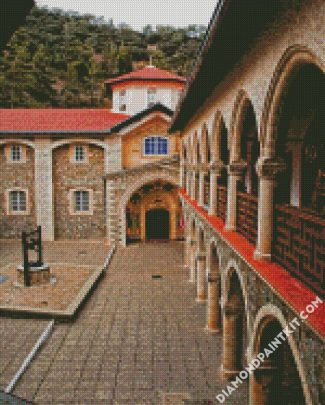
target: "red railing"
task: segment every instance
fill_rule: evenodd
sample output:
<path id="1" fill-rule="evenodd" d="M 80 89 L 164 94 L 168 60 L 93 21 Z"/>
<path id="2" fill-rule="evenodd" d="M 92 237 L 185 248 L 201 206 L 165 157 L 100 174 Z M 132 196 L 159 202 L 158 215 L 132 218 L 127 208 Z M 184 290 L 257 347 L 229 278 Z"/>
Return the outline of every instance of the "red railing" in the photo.
<path id="1" fill-rule="evenodd" d="M 217 200 L 217 216 L 221 218 L 224 222 L 226 221 L 227 201 L 227 187 L 225 186 L 220 186 L 220 185 L 216 188 L 218 189 Z"/>
<path id="2" fill-rule="evenodd" d="M 306 210 L 302 210 L 289 206 L 275 206 L 273 249 L 273 259 L 296 276 L 303 281 L 317 293 L 325 297 L 325 220 L 314 213 Z"/>
<path id="3" fill-rule="evenodd" d="M 258 210 L 258 201 L 257 196 L 250 194 L 239 192 L 237 194 L 237 231 L 243 235 L 249 242 L 255 245 L 257 237 Z"/>
<path id="4" fill-rule="evenodd" d="M 204 178 L 204 204 L 205 206 L 209 206 L 210 202 L 210 176 L 208 175 L 207 174 Z"/>

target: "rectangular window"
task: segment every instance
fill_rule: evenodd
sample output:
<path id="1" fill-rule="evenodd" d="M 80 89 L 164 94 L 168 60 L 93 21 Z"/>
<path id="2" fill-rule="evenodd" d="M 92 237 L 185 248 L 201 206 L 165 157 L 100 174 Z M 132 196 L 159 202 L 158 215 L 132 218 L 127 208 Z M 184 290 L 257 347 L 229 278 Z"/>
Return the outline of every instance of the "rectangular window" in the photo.
<path id="1" fill-rule="evenodd" d="M 10 212 L 17 213 L 26 212 L 27 210 L 27 204 L 26 191 L 14 190 L 9 192 L 9 206 Z"/>
<path id="2" fill-rule="evenodd" d="M 86 152 L 85 147 L 81 145 L 76 145 L 78 146 L 75 146 L 74 154 L 74 158 L 75 162 L 85 162 L 86 160 Z"/>
<path id="3" fill-rule="evenodd" d="M 10 160 L 13 162 L 18 162 L 22 161 L 22 149 L 20 145 L 11 145 L 10 150 Z"/>
<path id="4" fill-rule="evenodd" d="M 90 195 L 89 191 L 79 190 L 78 191 L 74 191 L 74 211 L 77 212 L 89 212 L 90 210 Z"/>
<path id="5" fill-rule="evenodd" d="M 152 136 L 154 137 L 149 137 L 145 139 L 145 144 L 144 151 L 145 155 L 167 155 L 168 153 L 168 141 L 166 137 Z"/>

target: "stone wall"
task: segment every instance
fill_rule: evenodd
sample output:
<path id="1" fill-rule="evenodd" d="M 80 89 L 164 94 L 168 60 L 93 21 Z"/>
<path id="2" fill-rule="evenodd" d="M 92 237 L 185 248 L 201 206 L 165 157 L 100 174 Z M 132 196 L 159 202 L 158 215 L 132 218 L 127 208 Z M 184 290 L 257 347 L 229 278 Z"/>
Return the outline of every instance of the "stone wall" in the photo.
<path id="1" fill-rule="evenodd" d="M 170 136 L 168 133 L 169 122 L 160 117 L 155 117 L 134 129 L 122 137 L 122 162 L 123 168 L 129 169 L 140 165 L 156 161 L 162 158 L 166 158 L 166 156 L 144 156 L 144 139 L 149 136 L 159 135 L 168 137 L 169 141 L 169 155 L 177 154 L 179 150 L 178 145 L 178 136 Z"/>
<path id="2" fill-rule="evenodd" d="M 90 145 L 88 147 L 88 163 L 72 163 L 70 160 L 70 145 L 65 145 L 58 148 L 53 151 L 53 172 L 54 194 L 54 215 L 55 239 L 99 239 L 105 236 L 104 192 L 104 184 L 102 178 L 104 174 L 104 150 L 99 147 Z M 71 215 L 70 208 L 70 190 L 74 189 L 89 189 L 93 191 L 93 215 Z"/>
<path id="3" fill-rule="evenodd" d="M 0 145 L 0 172 L 1 178 L 0 201 L 0 238 L 13 239 L 20 238 L 23 230 L 35 229 L 36 225 L 35 192 L 34 150 L 31 147 L 23 146 L 26 150 L 26 161 L 21 163 L 8 163 L 5 154 L 5 145 Z M 28 215 L 7 215 L 6 191 L 13 188 L 19 188 L 28 190 L 28 206 L 29 210 Z"/>

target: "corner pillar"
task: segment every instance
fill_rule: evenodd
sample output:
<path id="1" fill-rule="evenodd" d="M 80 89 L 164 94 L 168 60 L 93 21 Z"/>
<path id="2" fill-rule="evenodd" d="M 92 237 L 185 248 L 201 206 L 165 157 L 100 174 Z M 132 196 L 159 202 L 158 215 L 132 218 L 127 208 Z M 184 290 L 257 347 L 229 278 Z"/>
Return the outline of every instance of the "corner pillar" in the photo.
<path id="1" fill-rule="evenodd" d="M 42 236 L 45 241 L 54 241 L 54 218 L 53 195 L 53 191 L 54 187 L 53 183 L 52 166 L 52 156 L 51 139 L 37 139 L 35 142 L 35 197 L 37 217 L 37 225 L 42 226 Z"/>

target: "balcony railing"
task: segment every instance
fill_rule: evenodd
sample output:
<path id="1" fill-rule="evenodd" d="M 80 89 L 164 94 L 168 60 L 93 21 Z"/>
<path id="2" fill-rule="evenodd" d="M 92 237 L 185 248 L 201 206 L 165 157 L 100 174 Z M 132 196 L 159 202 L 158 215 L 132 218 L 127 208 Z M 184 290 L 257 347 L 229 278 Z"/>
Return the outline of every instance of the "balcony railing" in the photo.
<path id="1" fill-rule="evenodd" d="M 217 216 L 221 218 L 224 222 L 226 221 L 227 201 L 227 187 L 225 186 L 220 186 L 220 185 L 216 188 L 218 189 L 217 202 Z"/>
<path id="2" fill-rule="evenodd" d="M 204 204 L 205 206 L 209 206 L 210 202 L 210 176 L 208 175 L 207 174 L 204 178 Z"/>
<path id="3" fill-rule="evenodd" d="M 237 231 L 243 235 L 250 243 L 254 244 L 256 243 L 257 235 L 258 211 L 258 201 L 257 196 L 250 194 L 239 192 L 237 194 Z"/>
<path id="4" fill-rule="evenodd" d="M 314 213 L 306 210 L 302 210 L 289 206 L 275 206 L 273 249 L 273 259 L 297 277 L 303 281 L 318 294 L 324 297 L 325 293 L 325 220 Z"/>

